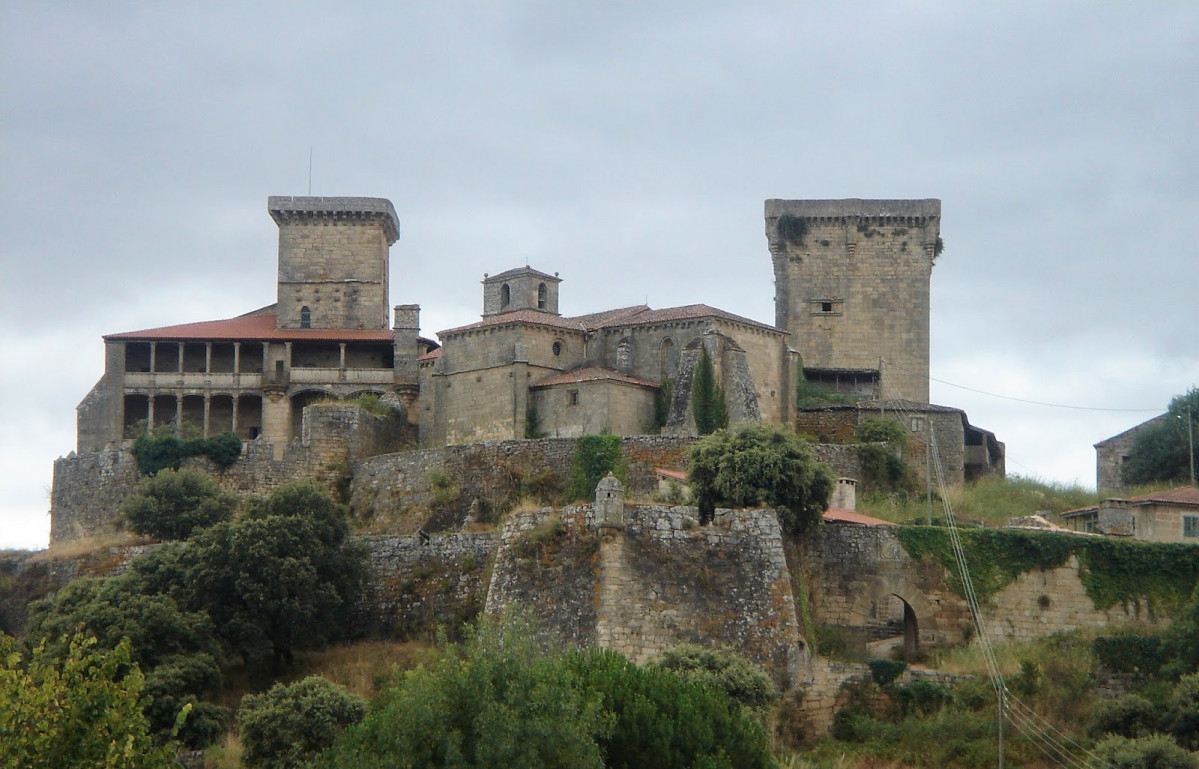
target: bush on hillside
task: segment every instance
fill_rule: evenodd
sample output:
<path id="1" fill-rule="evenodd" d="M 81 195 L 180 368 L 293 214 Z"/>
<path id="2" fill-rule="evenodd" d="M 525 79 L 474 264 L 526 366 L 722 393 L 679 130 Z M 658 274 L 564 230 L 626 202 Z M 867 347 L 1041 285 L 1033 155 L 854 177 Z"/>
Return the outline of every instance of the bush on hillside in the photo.
<path id="1" fill-rule="evenodd" d="M 198 530 L 231 518 L 237 505 L 236 497 L 222 491 L 216 482 L 201 471 L 190 469 L 175 470 L 164 469 L 142 481 L 136 494 L 122 506 L 122 511 L 132 530 L 139 534 L 162 540 L 185 540 Z"/>
<path id="2" fill-rule="evenodd" d="M 263 694 L 245 696 L 238 711 L 237 720 L 243 752 L 243 763 L 251 769 L 300 769 L 319 753 L 332 746 L 344 729 L 362 720 L 366 712 L 366 703 L 362 698 L 349 694 L 341 687 L 318 676 L 311 676 L 290 684 L 277 684 Z"/>
<path id="3" fill-rule="evenodd" d="M 833 487 L 833 476 L 805 441 L 783 426 L 763 423 L 748 423 L 729 430 L 720 430 L 696 442 L 688 452 L 689 480 L 703 523 L 710 522 L 717 504 L 732 507 L 769 506 L 777 509 L 782 527 L 787 533 L 797 533 L 818 521 L 827 506 Z"/>

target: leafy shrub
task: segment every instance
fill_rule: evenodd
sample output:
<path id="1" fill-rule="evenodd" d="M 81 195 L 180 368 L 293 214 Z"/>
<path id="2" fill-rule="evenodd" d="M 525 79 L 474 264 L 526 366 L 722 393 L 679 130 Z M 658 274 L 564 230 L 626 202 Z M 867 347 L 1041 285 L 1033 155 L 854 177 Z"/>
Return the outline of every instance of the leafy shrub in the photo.
<path id="1" fill-rule="evenodd" d="M 623 481 L 625 473 L 620 436 L 605 433 L 581 436 L 577 442 L 570 485 L 567 493 L 571 500 L 589 500 L 594 497 L 595 487 L 610 472 Z"/>
<path id="2" fill-rule="evenodd" d="M 193 469 L 179 470 L 164 469 L 144 479 L 138 487 L 138 492 L 121 509 L 134 532 L 162 540 L 183 540 L 189 538 L 193 532 L 232 517 L 237 504 L 235 497 L 222 491 L 216 482 L 202 472 Z"/>
<path id="3" fill-rule="evenodd" d="M 675 672 L 661 668 L 641 668 L 614 651 L 602 649 L 592 649 L 574 655 L 572 666 L 587 689 L 601 695 L 604 709 L 615 723 L 599 740 L 608 769 L 677 769 L 700 767 L 707 769 L 764 769 L 774 766 L 770 753 L 768 736 L 762 724 L 727 696 L 722 689 L 690 681 Z"/>
<path id="4" fill-rule="evenodd" d="M 893 686 L 890 693 L 901 714 L 905 716 L 916 714 L 927 715 L 945 707 L 953 701 L 953 691 L 945 684 L 919 679 L 909 684 Z"/>
<path id="5" fill-rule="evenodd" d="M 1160 669 L 1164 661 L 1162 641 L 1161 637 L 1126 634 L 1117 636 L 1101 636 L 1094 639 L 1092 643 L 1093 650 L 1100 664 L 1109 670 L 1120 673 L 1139 672 L 1148 675 L 1155 675 Z"/>
<path id="6" fill-rule="evenodd" d="M 761 668 L 731 650 L 707 648 L 692 644 L 680 644 L 666 650 L 649 663 L 649 667 L 673 671 L 692 681 L 717 688 L 725 692 L 732 700 L 749 707 L 761 707 L 775 700 L 777 695 L 773 682 Z"/>
<path id="7" fill-rule="evenodd" d="M 1132 739 L 1116 736 L 1109 737 L 1101 741 L 1095 746 L 1091 765 L 1096 769 L 1199 769 L 1199 757 L 1184 750 L 1166 736 L 1157 735 L 1149 737 Z"/>
<path id="8" fill-rule="evenodd" d="M 884 687 L 895 681 L 907 668 L 906 662 L 877 658 L 869 660 L 868 665 L 870 669 L 872 678 L 877 685 Z"/>
<path id="9" fill-rule="evenodd" d="M 95 640 L 77 635 L 70 639 L 65 656 L 50 655 L 40 646 L 34 649 L 26 666 L 12 638 L 0 634 L 0 760 L 0 766 L 27 769 L 91 769 L 95 767 L 120 767 L 124 769 L 167 769 L 174 766 L 174 745 L 154 746 L 140 703 L 144 679 L 137 665 L 132 662 L 127 640 L 110 650 L 97 649 Z"/>
<path id="10" fill-rule="evenodd" d="M 703 523 L 709 522 L 717 504 L 739 507 L 767 505 L 777 509 L 783 530 L 789 533 L 798 533 L 819 520 L 828 502 L 833 486 L 832 475 L 807 443 L 782 425 L 747 423 L 730 430 L 721 430 L 696 442 L 688 451 L 689 479 Z"/>
<path id="11" fill-rule="evenodd" d="M 1182 677 L 1176 686 L 1163 715 L 1163 724 L 1181 745 L 1189 750 L 1199 750 L 1199 673 Z"/>
<path id="12" fill-rule="evenodd" d="M 263 694 L 244 696 L 237 717 L 243 751 L 242 757 L 244 765 L 253 769 L 301 769 L 318 753 L 332 746 L 344 729 L 362 720 L 366 711 L 365 701 L 317 675 L 289 684 L 277 684 Z"/>
<path id="13" fill-rule="evenodd" d="M 334 769 L 398 769 L 402 767 L 543 767 L 547 769 L 600 769 L 605 765 L 596 738 L 610 727 L 612 719 L 602 712 L 599 693 L 580 686 L 578 676 L 564 664 L 561 654 L 538 642 L 531 624 L 521 615 L 508 615 L 499 628 L 487 622 L 470 631 L 464 646 L 444 646 L 441 658 L 432 665 L 409 671 L 377 697 L 364 721 L 347 729 L 336 746 L 318 760 L 318 766 Z"/>
<path id="14" fill-rule="evenodd" d="M 1133 694 L 1129 694 L 1113 700 L 1103 700 L 1096 705 L 1090 731 L 1093 736 L 1112 734 L 1128 738 L 1146 737 L 1157 731 L 1158 714 L 1156 706 L 1146 698 Z"/>
<path id="15" fill-rule="evenodd" d="M 872 716 L 868 711 L 860 707 L 848 707 L 835 711 L 831 733 L 835 739 L 845 742 L 866 742 L 877 738 L 880 732 L 885 729 L 885 725 Z"/>
<path id="16" fill-rule="evenodd" d="M 210 438 L 194 438 L 183 440 L 173 434 L 156 431 L 142 433 L 136 440 L 131 451 L 142 475 L 153 476 L 165 469 L 178 470 L 186 456 L 207 456 L 216 464 L 223 467 L 233 464 L 240 457 L 242 449 L 241 439 L 233 433 L 227 431 Z"/>

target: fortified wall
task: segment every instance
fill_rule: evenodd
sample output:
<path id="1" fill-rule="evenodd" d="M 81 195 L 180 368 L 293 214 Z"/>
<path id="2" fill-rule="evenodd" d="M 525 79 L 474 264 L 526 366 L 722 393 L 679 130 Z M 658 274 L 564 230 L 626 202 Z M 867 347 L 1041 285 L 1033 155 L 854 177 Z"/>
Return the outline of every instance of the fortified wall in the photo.
<path id="1" fill-rule="evenodd" d="M 599 498 L 594 505 L 511 515 L 504 525 L 485 608 L 492 615 L 514 605 L 528 606 L 547 630 L 577 645 L 611 648 L 640 663 L 679 643 L 726 646 L 761 664 L 784 692 L 810 676 L 810 658 L 800 633 L 778 519 L 770 510 L 718 511 L 713 525 L 700 527 L 695 508 L 625 505 L 622 497 L 609 501 L 609 513 Z"/>
<path id="2" fill-rule="evenodd" d="M 243 442 L 242 456 L 229 467 L 219 468 L 205 458 L 185 458 L 183 466 L 198 466 L 208 471 L 225 489 L 240 494 L 267 495 L 284 484 L 311 478 L 335 490 L 349 475 L 351 461 L 356 457 L 395 451 L 414 442 L 413 428 L 401 420 L 373 415 L 355 406 L 332 403 L 305 407 L 302 436 L 287 446 L 278 460 L 272 445 L 261 440 Z M 141 478 L 131 452 L 132 440 L 94 452 L 72 453 L 55 461 L 51 500 L 51 543 L 56 543 L 101 532 L 121 522 L 120 507 L 135 493 Z"/>
<path id="3" fill-rule="evenodd" d="M 569 483 L 577 442 L 575 438 L 500 441 L 422 450 L 397 450 L 412 443 L 412 427 L 398 419 L 375 416 L 354 406 L 332 403 L 310 405 L 304 409 L 302 436 L 286 448 L 281 459 L 276 459 L 273 445 L 259 440 L 244 442 L 242 457 L 228 468 L 218 468 L 205 458 L 187 458 L 183 465 L 202 467 L 230 492 L 265 496 L 284 484 L 311 478 L 321 482 L 350 505 L 353 518 L 373 530 L 394 534 L 451 530 L 469 520 L 497 515 L 527 497 L 548 499 L 560 496 Z M 56 461 L 51 498 L 51 542 L 57 543 L 102 531 L 120 523 L 120 508 L 134 492 L 141 479 L 127 443 L 97 452 L 73 453 Z M 622 438 L 622 453 L 630 497 L 648 499 L 657 488 L 656 468 L 681 469 L 694 437 L 648 435 Z M 840 477 L 862 477 L 854 446 L 818 445 L 815 453 Z"/>
<path id="4" fill-rule="evenodd" d="M 822 525 L 803 544 L 801 559 L 812 615 L 818 624 L 855 629 L 876 637 L 905 636 L 905 644 L 946 644 L 966 643 L 973 635 L 967 603 L 953 587 L 950 573 L 933 558 L 914 559 L 901 543 L 898 526 Z M 1054 633 L 1117 626 L 1152 625 L 1168 620 L 1142 597 L 1101 609 L 1086 588 L 1085 572 L 1076 556 L 1070 556 L 1061 567 L 1028 569 L 981 603 L 984 624 L 992 641 L 1028 641 Z M 1038 534 L 1043 537 L 1072 535 Z"/>

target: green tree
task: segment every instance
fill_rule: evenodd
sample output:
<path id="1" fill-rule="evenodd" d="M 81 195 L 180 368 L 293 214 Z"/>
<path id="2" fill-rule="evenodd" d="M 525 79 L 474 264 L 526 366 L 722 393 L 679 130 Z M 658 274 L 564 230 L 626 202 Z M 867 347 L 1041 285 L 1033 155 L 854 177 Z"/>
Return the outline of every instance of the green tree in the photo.
<path id="1" fill-rule="evenodd" d="M 721 430 L 696 442 L 688 452 L 689 480 L 703 522 L 710 522 L 717 504 L 739 507 L 762 505 L 774 507 L 778 512 L 783 530 L 795 534 L 818 520 L 827 506 L 833 487 L 833 478 L 826 466 L 819 461 L 808 443 L 781 425 L 748 423 L 731 430 Z"/>
<path id="2" fill-rule="evenodd" d="M 692 408 L 698 434 L 704 437 L 727 425 L 727 412 L 723 390 L 716 381 L 715 370 L 706 348 L 701 345 L 701 354 L 697 363 L 692 384 Z"/>
<path id="3" fill-rule="evenodd" d="M 193 594 L 194 608 L 206 610 L 214 621 L 217 633 L 229 648 L 251 664 L 272 660 L 276 667 L 293 664 L 294 649 L 320 647 L 337 635 L 360 588 L 365 564 L 362 549 L 348 540 L 349 529 L 345 507 L 334 502 L 322 488 L 309 481 L 281 487 L 269 499 L 251 505 L 245 519 L 220 523 L 201 532 L 190 545 L 188 577 Z"/>
<path id="4" fill-rule="evenodd" d="M 761 723 L 727 695 L 721 687 L 688 679 L 685 675 L 659 667 L 642 668 L 612 650 L 592 649 L 574 655 L 573 665 L 585 685 L 602 696 L 604 709 L 614 720 L 614 727 L 599 738 L 608 769 L 692 769 L 763 769 L 774 766 L 770 753 L 768 736 Z"/>
<path id="5" fill-rule="evenodd" d="M 176 736 L 188 747 L 199 748 L 211 743 L 221 734 L 229 717 L 225 708 L 204 699 L 220 693 L 221 675 L 216 657 L 218 649 L 211 620 L 206 613 L 183 611 L 169 595 L 142 592 L 144 584 L 135 573 L 116 577 L 73 580 L 52 598 L 31 604 L 28 637 L 44 642 L 46 656 L 67 659 L 74 634 L 81 631 L 94 638 L 99 651 L 110 651 L 126 643 L 131 657 L 144 674 L 143 689 L 147 696 L 146 711 L 151 730 L 159 740 L 175 735 L 177 714 L 186 705 L 190 713 Z"/>
<path id="6" fill-rule="evenodd" d="M 138 666 L 132 662 L 128 641 L 110 650 L 99 650 L 94 639 L 75 636 L 69 643 L 66 656 L 49 655 L 41 644 L 34 649 L 27 666 L 21 663 L 23 657 L 11 636 L 0 636 L 0 767 L 15 769 L 162 769 L 175 766 L 173 744 L 155 746 L 141 703 L 144 679 Z"/>
<path id="7" fill-rule="evenodd" d="M 914 475 L 904 460 L 909 438 L 908 431 L 900 421 L 889 417 L 869 417 L 862 420 L 855 431 L 855 439 L 859 444 L 857 451 L 864 475 L 880 487 L 890 491 L 914 486 Z"/>
<path id="8" fill-rule="evenodd" d="M 1148 699 L 1136 694 L 1128 694 L 1115 699 L 1099 701 L 1095 708 L 1092 719 L 1091 734 L 1096 736 L 1110 734 L 1131 738 L 1145 737 L 1157 732 L 1158 719 L 1158 708 Z"/>
<path id="9" fill-rule="evenodd" d="M 1096 745 L 1092 753 L 1091 766 L 1095 769 L 1199 769 L 1199 755 L 1188 752 L 1176 744 L 1168 737 L 1161 735 L 1133 739 L 1117 736 L 1106 737 Z"/>
<path id="10" fill-rule="evenodd" d="M 1178 482 L 1189 481 L 1190 477 L 1192 442 L 1199 442 L 1199 388 L 1192 388 L 1186 393 L 1173 398 L 1164 418 L 1142 429 L 1135 440 L 1127 458 L 1121 467 L 1121 481 L 1127 485 L 1135 485 L 1154 482 Z M 1188 436 L 1188 423 L 1191 431 Z"/>
<path id="11" fill-rule="evenodd" d="M 486 622 L 470 632 L 464 646 L 444 646 L 441 658 L 430 666 L 408 671 L 372 703 L 371 711 L 361 723 L 346 730 L 336 747 L 317 760 L 317 766 L 333 769 L 400 769 L 537 767 L 571 769 L 600 769 L 604 764 L 596 738 L 606 732 L 610 722 L 601 709 L 599 695 L 581 686 L 577 676 L 564 664 L 561 653 L 537 641 L 530 623 L 521 615 L 509 615 L 499 627 Z"/>
<path id="12" fill-rule="evenodd" d="M 574 457 L 571 481 L 568 491 L 569 498 L 576 500 L 588 500 L 593 499 L 596 485 L 610 472 L 623 479 L 625 473 L 620 436 L 604 433 L 581 436 L 578 440 Z"/>
<path id="13" fill-rule="evenodd" d="M 1178 682 L 1167 704 L 1163 717 L 1163 724 L 1181 745 L 1189 750 L 1199 750 L 1199 673 L 1183 676 Z"/>
<path id="14" fill-rule="evenodd" d="M 688 680 L 720 689 L 734 701 L 749 707 L 762 707 L 777 699 L 777 692 L 770 678 L 761 668 L 731 650 L 702 647 L 694 644 L 680 644 L 666 650 L 648 664 L 650 668 L 673 671 Z"/>
<path id="15" fill-rule="evenodd" d="M 231 518 L 237 505 L 237 498 L 223 491 L 214 480 L 201 471 L 192 469 L 164 469 L 142 481 L 138 488 L 138 493 L 123 505 L 122 511 L 134 532 L 163 540 L 183 540 L 189 538 L 194 531 Z"/>
<path id="16" fill-rule="evenodd" d="M 300 769 L 319 753 L 332 746 L 345 728 L 361 720 L 367 710 L 362 698 L 349 694 L 341 687 L 318 676 L 311 676 L 289 684 L 279 683 L 263 694 L 244 696 L 237 716 L 244 765 L 252 769 Z"/>

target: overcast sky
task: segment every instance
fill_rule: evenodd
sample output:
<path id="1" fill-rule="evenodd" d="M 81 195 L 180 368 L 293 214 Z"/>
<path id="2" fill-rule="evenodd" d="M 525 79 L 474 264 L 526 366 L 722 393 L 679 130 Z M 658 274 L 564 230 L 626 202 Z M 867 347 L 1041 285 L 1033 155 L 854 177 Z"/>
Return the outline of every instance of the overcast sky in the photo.
<path id="1" fill-rule="evenodd" d="M 946 250 L 932 273 L 932 396 L 1007 442 L 1009 473 L 1094 487 L 1094 443 L 1144 420 L 1199 380 L 1199 259 L 1199 4 L 1067 2 L 803 2 L 51 3 L 8 0 L 0 5 L 0 260 L 0 547 L 44 547 L 53 460 L 75 448 L 75 407 L 102 373 L 102 334 L 237 315 L 275 301 L 276 229 L 265 209 L 269 194 L 308 194 L 315 195 L 386 196 L 400 213 L 402 236 L 392 250 L 390 301 L 422 304 L 422 334 L 474 321 L 481 311 L 481 275 L 525 264 L 562 275 L 561 311 L 570 315 L 644 302 L 656 307 L 702 302 L 772 324 L 773 277 L 762 217 L 765 198 L 940 198 Z"/>

